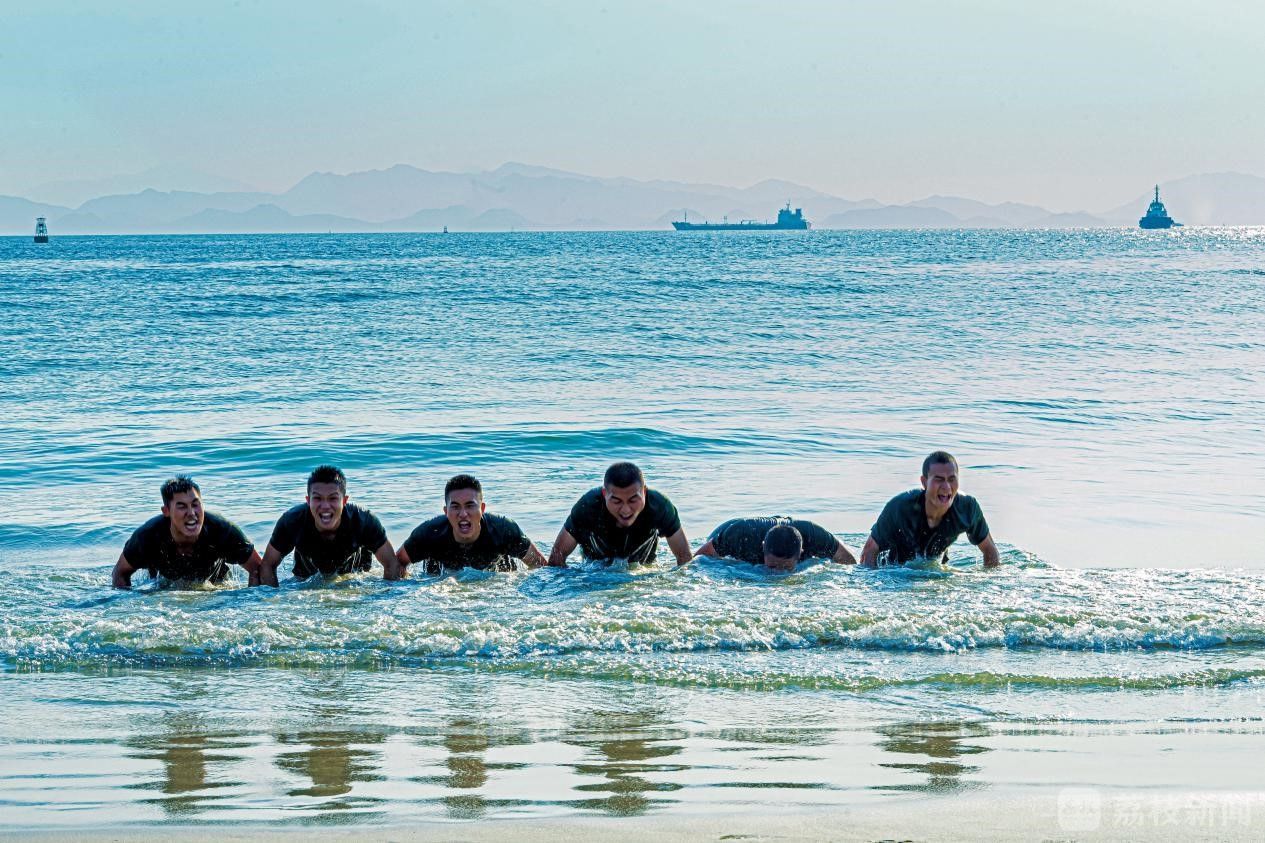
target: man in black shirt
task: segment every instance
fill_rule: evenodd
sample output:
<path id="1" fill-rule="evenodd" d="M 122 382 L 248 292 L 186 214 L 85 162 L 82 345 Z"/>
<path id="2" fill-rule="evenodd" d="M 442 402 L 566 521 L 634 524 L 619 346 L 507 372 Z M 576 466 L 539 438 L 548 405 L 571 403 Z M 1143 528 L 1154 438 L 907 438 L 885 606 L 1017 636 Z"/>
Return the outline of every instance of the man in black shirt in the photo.
<path id="1" fill-rule="evenodd" d="M 189 476 L 181 475 L 167 481 L 161 488 L 163 503 L 161 515 L 152 518 L 132 533 L 112 571 L 112 586 L 123 589 L 130 588 L 132 573 L 147 568 L 151 577 L 175 581 L 201 581 L 222 582 L 228 575 L 227 564 L 238 564 L 248 571 L 250 585 L 258 585 L 260 557 L 240 529 L 223 517 L 204 511 L 199 487 Z"/>
<path id="2" fill-rule="evenodd" d="M 427 573 L 441 573 L 444 568 L 453 569 L 467 567 L 483 570 L 498 569 L 513 559 L 522 559 L 528 567 L 534 568 L 545 564 L 544 558 L 515 522 L 508 518 L 487 513 L 480 482 L 471 475 L 463 474 L 452 477 L 445 485 L 445 513 L 418 525 L 397 552 L 401 575 L 406 574 L 408 565 L 425 562 Z"/>
<path id="3" fill-rule="evenodd" d="M 845 564 L 855 564 L 856 560 L 846 546 L 827 530 L 814 522 L 777 516 L 732 519 L 723 523 L 714 530 L 707 542 L 696 551 L 695 556 L 728 557 L 782 571 L 793 570 L 802 559 L 823 558 Z"/>
<path id="4" fill-rule="evenodd" d="M 317 574 L 331 576 L 369 570 L 374 556 L 383 564 L 385 579 L 398 579 L 396 556 L 379 519 L 368 510 L 348 502 L 345 474 L 334 466 L 324 465 L 316 468 L 308 478 L 306 503 L 295 506 L 282 515 L 276 524 L 261 563 L 261 582 L 265 585 L 277 586 L 276 570 L 282 559 L 293 550 L 294 554 L 293 574 L 300 579 Z"/>
<path id="5" fill-rule="evenodd" d="M 679 565 L 687 564 L 691 557 L 688 540 L 681 527 L 677 510 L 666 496 L 647 488 L 641 470 L 629 461 L 612 464 L 605 473 L 603 485 L 584 494 L 573 507 L 551 550 L 548 565 L 566 567 L 566 557 L 579 545 L 585 559 L 609 562 L 622 558 L 630 566 L 652 564 L 656 558 L 658 537 L 665 537 Z"/>
<path id="6" fill-rule="evenodd" d="M 978 502 L 972 497 L 958 493 L 958 464 L 953 456 L 943 451 L 935 451 L 925 459 L 922 467 L 921 488 L 902 493 L 888 502 L 873 527 L 861 555 L 861 564 L 868 567 L 883 565 L 902 565 L 916 558 L 946 562 L 949 548 L 963 532 L 981 550 L 985 569 L 1000 565 L 999 554 Z"/>

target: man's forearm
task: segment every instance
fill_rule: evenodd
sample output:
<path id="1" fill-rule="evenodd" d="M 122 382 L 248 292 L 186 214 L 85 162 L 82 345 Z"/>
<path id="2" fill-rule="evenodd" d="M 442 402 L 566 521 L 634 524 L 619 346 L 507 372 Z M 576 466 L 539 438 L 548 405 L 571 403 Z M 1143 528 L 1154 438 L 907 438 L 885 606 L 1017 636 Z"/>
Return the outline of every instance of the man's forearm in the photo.
<path id="1" fill-rule="evenodd" d="M 879 549 L 877 542 L 870 536 L 862 549 L 861 556 L 859 564 L 864 567 L 875 568 Z"/>
<path id="2" fill-rule="evenodd" d="M 278 581 L 276 572 L 283 557 L 269 542 L 259 564 L 259 585 L 278 587 Z"/>
<path id="3" fill-rule="evenodd" d="M 574 536 L 564 527 L 559 533 L 552 546 L 548 562 L 549 566 L 556 567 L 567 567 L 566 559 L 578 544 Z"/>
<path id="4" fill-rule="evenodd" d="M 667 542 L 677 561 L 678 566 L 682 566 L 687 564 L 691 561 L 692 557 L 688 539 L 682 530 L 679 530 L 668 538 Z"/>

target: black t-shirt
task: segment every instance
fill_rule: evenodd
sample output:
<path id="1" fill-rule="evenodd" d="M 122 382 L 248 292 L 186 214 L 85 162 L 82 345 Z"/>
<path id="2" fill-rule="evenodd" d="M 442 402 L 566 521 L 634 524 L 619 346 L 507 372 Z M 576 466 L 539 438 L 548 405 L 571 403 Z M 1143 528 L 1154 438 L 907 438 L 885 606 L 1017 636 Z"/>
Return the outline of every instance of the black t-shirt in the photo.
<path id="1" fill-rule="evenodd" d="M 924 489 L 914 489 L 894 497 L 885 507 L 871 530 L 871 536 L 879 546 L 880 553 L 887 552 L 886 564 L 902 564 L 917 558 L 947 560 L 947 549 L 965 532 L 970 542 L 977 545 L 989 536 L 989 528 L 977 501 L 969 495 L 957 494 L 950 509 L 935 528 L 927 526 Z"/>
<path id="2" fill-rule="evenodd" d="M 512 519 L 485 512 L 481 517 L 481 529 L 478 538 L 469 544 L 462 544 L 455 540 L 449 520 L 443 514 L 424 522 L 414 529 L 402 546 L 413 563 L 426 563 L 427 573 L 437 573 L 440 567 L 456 568 L 467 567 L 483 570 L 498 567 L 509 557 L 523 559 L 531 547 L 530 540 Z"/>
<path id="3" fill-rule="evenodd" d="M 679 516 L 675 507 L 667 497 L 652 489 L 645 491 L 645 506 L 629 528 L 620 528 L 606 507 L 601 486 L 587 492 L 577 501 L 564 525 L 565 529 L 575 538 L 586 560 L 610 561 L 617 559 L 626 559 L 629 565 L 644 565 L 654 563 L 657 551 L 658 537 L 669 537 L 681 529 Z"/>
<path id="4" fill-rule="evenodd" d="M 801 534 L 803 545 L 800 559 L 833 558 L 839 547 L 839 540 L 824 528 L 814 522 L 781 516 L 737 518 L 725 522 L 715 529 L 709 539 L 719 556 L 728 557 L 755 564 L 764 564 L 763 542 L 768 531 L 778 525 L 789 524 Z"/>
<path id="5" fill-rule="evenodd" d="M 293 575 L 302 579 L 320 573 L 329 576 L 371 569 L 374 552 L 388 540 L 380 520 L 368 510 L 349 502 L 344 508 L 339 525 L 333 536 L 328 539 L 321 535 L 307 504 L 296 505 L 281 516 L 277 522 L 269 542 L 283 557 L 294 550 Z"/>
<path id="6" fill-rule="evenodd" d="M 161 577 L 166 579 L 221 582 L 228 576 L 227 564 L 244 565 L 254 551 L 253 545 L 236 525 L 224 518 L 206 511 L 202 530 L 193 546 L 186 551 L 177 546 L 171 535 L 169 518 L 164 515 L 155 516 L 134 531 L 123 549 L 123 555 L 131 567 L 148 569 L 151 578 Z"/>

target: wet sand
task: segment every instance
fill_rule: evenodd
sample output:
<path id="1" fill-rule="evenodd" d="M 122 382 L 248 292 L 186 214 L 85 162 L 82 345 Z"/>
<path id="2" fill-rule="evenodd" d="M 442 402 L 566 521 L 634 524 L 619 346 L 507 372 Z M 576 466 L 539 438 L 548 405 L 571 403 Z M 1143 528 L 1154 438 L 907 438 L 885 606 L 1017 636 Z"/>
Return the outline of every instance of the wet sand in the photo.
<path id="1" fill-rule="evenodd" d="M 612 841 L 655 839 L 659 841 L 944 840 L 1147 841 L 1258 840 L 1265 836 L 1265 792 L 1115 791 L 1071 787 L 947 797 L 926 797 L 814 812 L 718 814 L 677 814 L 657 817 L 509 820 L 324 828 L 304 824 L 224 827 L 157 826 L 139 829 L 0 831 L 0 840 L 31 840 L 40 843 L 181 840 L 189 841 L 310 840 L 328 843 L 347 841 L 417 841 L 421 843 L 479 843 L 511 839 L 524 843 L 554 843 L 559 840 Z"/>

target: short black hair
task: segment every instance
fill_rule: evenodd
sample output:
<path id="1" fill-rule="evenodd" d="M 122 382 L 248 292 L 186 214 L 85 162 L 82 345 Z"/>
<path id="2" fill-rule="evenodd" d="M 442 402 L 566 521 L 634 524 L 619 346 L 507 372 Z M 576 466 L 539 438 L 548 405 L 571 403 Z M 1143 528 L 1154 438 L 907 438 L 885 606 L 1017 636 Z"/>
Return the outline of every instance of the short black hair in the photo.
<path id="1" fill-rule="evenodd" d="M 799 559 L 803 548 L 802 536 L 798 530 L 789 524 L 778 524 L 770 529 L 764 537 L 763 548 L 765 554 L 781 559 Z"/>
<path id="2" fill-rule="evenodd" d="M 346 478 L 342 470 L 332 465 L 327 464 L 316 467 L 310 474 L 307 480 L 307 489 L 310 490 L 311 485 L 315 483 L 337 483 L 342 493 L 346 496 L 347 484 Z"/>
<path id="3" fill-rule="evenodd" d="M 922 466 L 922 477 L 928 476 L 931 466 L 935 464 L 949 464 L 953 466 L 955 472 L 959 470 L 957 461 L 952 455 L 945 451 L 940 450 L 930 453 L 924 460 Z"/>
<path id="4" fill-rule="evenodd" d="M 640 468 L 632 462 L 616 462 L 608 467 L 604 476 L 603 485 L 607 488 L 624 488 L 635 485 L 645 486 L 644 476 Z"/>
<path id="5" fill-rule="evenodd" d="M 459 490 L 472 489 L 482 498 L 482 489 L 481 484 L 474 476 L 467 474 L 458 474 L 449 479 L 446 484 L 444 490 L 445 503 L 452 492 Z"/>
<path id="6" fill-rule="evenodd" d="M 162 500 L 164 505 L 169 505 L 176 494 L 186 493 L 192 491 L 197 492 L 200 498 L 200 488 L 190 475 L 181 474 L 167 480 L 161 487 Z"/>

